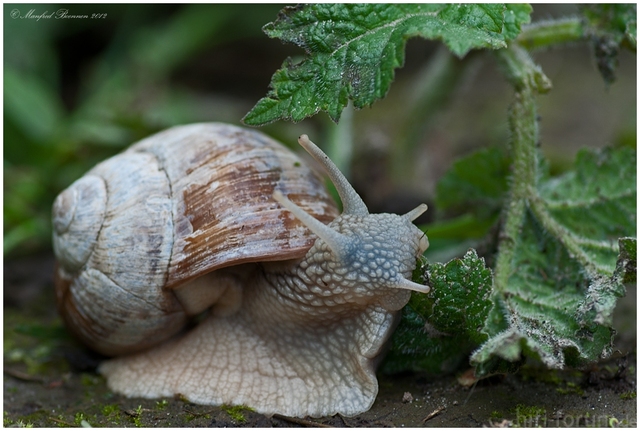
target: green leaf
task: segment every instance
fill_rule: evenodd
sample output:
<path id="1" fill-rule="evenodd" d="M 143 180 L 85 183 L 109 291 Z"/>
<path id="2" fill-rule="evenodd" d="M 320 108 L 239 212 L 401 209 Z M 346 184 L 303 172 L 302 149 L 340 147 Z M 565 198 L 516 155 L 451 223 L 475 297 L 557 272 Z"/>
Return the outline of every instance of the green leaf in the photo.
<path id="1" fill-rule="evenodd" d="M 394 332 L 390 348 L 381 367 L 381 371 L 388 374 L 396 373 L 408 370 L 424 372 L 435 375 L 452 372 L 467 360 L 468 355 L 475 345 L 463 336 L 443 336 L 435 332 L 430 332 L 431 328 L 422 317 L 412 309 L 409 303 L 403 310 L 401 325 Z"/>
<path id="2" fill-rule="evenodd" d="M 576 366 L 595 361 L 610 354 L 614 332 L 610 326 L 612 313 L 618 298 L 625 294 L 623 280 L 633 266 L 631 251 L 636 241 L 624 239 L 622 249 L 618 244 L 619 237 L 635 234 L 636 217 L 635 210 L 636 194 L 635 151 L 624 149 L 594 152 L 583 150 L 578 154 L 575 169 L 558 178 L 544 178 L 540 181 L 537 197 L 531 200 L 520 230 L 506 286 L 500 293 L 509 327 L 491 334 L 490 339 L 472 355 L 471 360 L 482 374 L 493 371 L 486 365 L 498 358 L 508 361 L 518 361 L 522 355 L 536 357 L 550 368 L 562 368 L 567 365 Z"/>
<path id="3" fill-rule="evenodd" d="M 505 4 L 506 10 L 504 17 L 504 32 L 508 40 L 513 40 L 521 33 L 521 24 L 526 24 L 530 22 L 530 15 L 533 9 L 529 4 L 515 4 Z"/>
<path id="4" fill-rule="evenodd" d="M 428 295 L 414 295 L 411 301 L 412 307 L 423 316 L 429 316 L 429 321 L 437 330 L 448 334 L 465 333 L 472 342 L 479 343 L 486 340 L 487 334 L 482 332 L 486 320 L 491 306 L 490 296 L 492 285 L 492 279 L 491 270 L 485 267 L 484 260 L 478 257 L 474 249 L 470 249 L 463 258 L 450 260 L 446 265 L 437 263 L 429 266 L 424 273 L 432 290 Z"/>
<path id="5" fill-rule="evenodd" d="M 434 372 L 442 367 L 442 362 L 461 355 L 467 349 L 486 340 L 488 335 L 483 332 L 492 304 L 490 297 L 492 286 L 491 270 L 485 267 L 484 260 L 478 257 L 475 250 L 471 249 L 461 258 L 454 259 L 446 264 L 437 263 L 431 264 L 420 270 L 420 281 L 431 286 L 430 294 L 413 294 L 408 305 L 404 310 L 401 324 L 394 334 L 392 346 L 384 369 L 389 372 L 409 368 Z"/>
<path id="6" fill-rule="evenodd" d="M 438 182 L 436 189 L 435 206 L 439 218 L 445 218 L 423 227 L 430 239 L 429 259 L 444 261 L 464 254 L 467 249 L 479 246 L 480 240 L 486 246 L 483 239 L 497 221 L 508 190 L 508 177 L 511 162 L 505 151 L 496 147 L 490 147 L 476 152 L 455 162 L 451 168 Z"/>
<path id="7" fill-rule="evenodd" d="M 610 276 L 613 272 L 618 249 L 617 244 L 618 238 L 635 233 L 636 223 L 636 152 L 626 148 L 617 150 L 607 149 L 597 152 L 582 150 L 577 155 L 575 169 L 556 179 L 545 179 L 539 186 L 540 197 L 544 202 L 536 202 L 534 208 L 539 218 L 556 237 L 562 238 L 565 246 L 574 257 L 580 260 L 590 275 L 604 274 Z"/>
<path id="8" fill-rule="evenodd" d="M 500 211 L 508 188 L 507 179 L 511 161 L 504 151 L 494 147 L 477 151 L 455 162 L 451 169 L 437 183 L 436 208 L 456 213 L 467 212 L 472 212 L 484 219 L 491 218 Z"/>
<path id="9" fill-rule="evenodd" d="M 429 39 L 442 40 L 454 54 L 462 57 L 471 49 L 486 48 L 495 49 L 502 48 L 519 33 L 521 24 L 529 22 L 530 5 L 478 4 L 450 5 L 426 4 L 316 4 L 283 9 L 276 21 L 265 26 L 264 31 L 271 37 L 295 44 L 305 49 L 307 57 L 299 63 L 288 58 L 273 77 L 269 94 L 258 102 L 243 120 L 248 125 L 261 125 L 280 119 L 298 121 L 324 110 L 336 123 L 350 98 L 358 109 L 369 105 L 386 94 L 394 77 L 394 69 L 404 64 L 404 49 L 407 38 L 418 36 Z"/>
<path id="10" fill-rule="evenodd" d="M 414 279 L 432 286 L 428 295 L 414 294 L 393 337 L 389 357 L 384 366 L 385 372 L 409 369 L 433 372 L 447 368 L 472 346 L 480 346 L 470 358 L 478 376 L 511 370 L 527 357 L 536 358 L 550 368 L 584 365 L 610 355 L 612 346 L 611 318 L 617 299 L 625 294 L 624 284 L 635 280 L 636 250 L 635 230 L 636 174 L 636 152 L 628 148 L 578 152 L 574 169 L 556 178 L 549 177 L 542 165 L 538 166 L 539 184 L 532 191 L 518 231 L 504 287 L 497 286 L 484 262 L 472 249 L 461 259 L 454 259 L 445 265 L 437 263 L 425 266 Z M 488 160 L 479 153 L 470 158 L 479 161 Z M 454 178 L 458 166 L 453 167 L 450 178 Z"/>

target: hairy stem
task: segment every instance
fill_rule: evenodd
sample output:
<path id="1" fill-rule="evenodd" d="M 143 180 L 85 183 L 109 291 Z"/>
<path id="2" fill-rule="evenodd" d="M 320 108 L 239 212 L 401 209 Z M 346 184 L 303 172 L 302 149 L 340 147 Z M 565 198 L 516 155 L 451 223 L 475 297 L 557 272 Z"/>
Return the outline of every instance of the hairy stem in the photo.
<path id="1" fill-rule="evenodd" d="M 502 291 L 506 289 L 512 262 L 527 208 L 529 199 L 535 195 L 537 158 L 536 143 L 538 139 L 538 134 L 536 106 L 533 91 L 528 86 L 524 86 L 522 90 L 516 93 L 516 98 L 510 109 L 509 120 L 512 137 L 511 145 L 513 156 L 513 171 L 511 181 L 511 193 L 506 208 L 505 223 L 502 230 L 495 270 L 495 286 L 498 291 Z"/>
<path id="2" fill-rule="evenodd" d="M 584 38 L 584 28 L 582 22 L 578 17 L 564 19 L 544 21 L 523 27 L 521 32 L 515 41 L 521 46 L 530 50 L 544 48 L 556 45 L 578 41 Z"/>
<path id="3" fill-rule="evenodd" d="M 502 229 L 495 269 L 494 285 L 497 291 L 506 290 L 514 256 L 526 212 L 531 200 L 536 196 L 538 156 L 537 146 L 538 138 L 537 108 L 535 101 L 535 91 L 547 91 L 550 87 L 550 82 L 538 66 L 518 47 L 512 46 L 497 53 L 499 61 L 507 77 L 516 88 L 515 99 L 510 108 L 509 115 L 509 123 L 511 135 L 511 148 L 513 159 L 510 196 L 505 209 L 505 222 Z"/>
<path id="4" fill-rule="evenodd" d="M 496 57 L 506 77 L 518 92 L 522 91 L 526 88 L 539 93 L 543 94 L 549 91 L 552 87 L 552 83 L 539 66 L 535 64 L 524 48 L 517 45 L 513 44 L 506 49 L 500 50 L 496 52 Z"/>

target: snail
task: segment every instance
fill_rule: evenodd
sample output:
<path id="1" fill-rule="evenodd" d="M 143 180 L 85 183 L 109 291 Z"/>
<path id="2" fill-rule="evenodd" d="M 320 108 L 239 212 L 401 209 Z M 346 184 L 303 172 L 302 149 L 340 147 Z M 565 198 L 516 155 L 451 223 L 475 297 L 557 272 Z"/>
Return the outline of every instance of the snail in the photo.
<path id="1" fill-rule="evenodd" d="M 361 414 L 372 406 L 378 391 L 375 370 L 401 310 L 413 291 L 428 292 L 430 288 L 409 280 L 417 259 L 428 246 L 427 237 L 411 222 L 428 208 L 423 204 L 405 215 L 369 214 L 367 207 L 335 165 L 305 134 L 298 141 L 323 168 L 337 189 L 344 208 L 340 215 L 320 177 L 288 148 L 259 132 L 217 122 L 174 127 L 133 144 L 129 149 L 97 165 L 58 196 L 53 205 L 53 241 L 57 262 L 55 287 L 58 308 L 68 329 L 89 347 L 110 357 L 97 368 L 113 391 L 132 397 L 158 398 L 181 395 L 193 403 L 215 405 L 244 405 L 267 415 L 276 413 L 293 417 Z"/>

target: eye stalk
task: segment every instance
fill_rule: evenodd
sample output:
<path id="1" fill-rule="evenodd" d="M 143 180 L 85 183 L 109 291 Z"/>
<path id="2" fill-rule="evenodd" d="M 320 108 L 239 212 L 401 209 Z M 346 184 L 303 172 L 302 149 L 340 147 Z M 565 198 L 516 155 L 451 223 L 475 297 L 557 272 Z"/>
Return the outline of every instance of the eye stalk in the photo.
<path id="1" fill-rule="evenodd" d="M 430 292 L 430 287 L 419 284 L 407 279 L 400 277 L 396 283 L 394 287 L 401 289 L 410 290 L 426 294 Z"/>
<path id="2" fill-rule="evenodd" d="M 306 134 L 302 134 L 299 138 L 298 142 L 316 161 L 322 165 L 331 180 L 335 186 L 343 205 L 343 213 L 352 215 L 367 216 L 369 212 L 365 204 L 346 178 L 338 168 L 320 148 L 310 140 Z"/>
<path id="3" fill-rule="evenodd" d="M 410 221 L 414 221 L 416 219 L 426 211 L 427 211 L 428 207 L 425 203 L 421 204 L 417 207 L 404 215 L 404 217 L 410 220 Z"/>

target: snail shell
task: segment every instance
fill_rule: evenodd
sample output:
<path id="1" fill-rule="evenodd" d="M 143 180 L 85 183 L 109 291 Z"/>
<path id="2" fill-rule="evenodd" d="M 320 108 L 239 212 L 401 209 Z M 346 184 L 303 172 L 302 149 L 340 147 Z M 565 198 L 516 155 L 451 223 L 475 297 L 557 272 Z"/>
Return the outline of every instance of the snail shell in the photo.
<path id="1" fill-rule="evenodd" d="M 410 280 L 417 259 L 428 247 L 428 238 L 412 222 L 428 208 L 424 204 L 405 214 L 370 214 L 364 202 L 328 157 L 303 134 L 298 141 L 325 170 L 340 196 L 344 210 L 340 216 L 318 177 L 290 151 L 260 133 L 222 124 L 203 124 L 173 128 L 144 140 L 121 154 L 98 165 L 59 196 L 54 205 L 54 248 L 60 262 L 56 273 L 57 302 L 66 323 L 85 343 L 104 354 L 121 356 L 102 362 L 97 370 L 104 375 L 111 390 L 132 397 L 158 398 L 180 394 L 194 403 L 247 405 L 262 413 L 295 416 L 354 415 L 370 409 L 378 390 L 375 368 L 399 316 L 398 312 L 409 300 L 411 291 L 426 293 L 431 289 Z M 205 309 L 210 311 L 190 330 L 172 337 Z"/>
<path id="2" fill-rule="evenodd" d="M 301 222 L 287 213 L 272 197 L 275 187 L 319 221 L 327 223 L 338 215 L 337 209 L 318 176 L 290 150 L 262 133 L 224 124 L 206 123 L 171 128 L 138 142 L 122 153 L 97 165 L 58 196 L 53 207 L 53 243 L 58 262 L 56 273 L 56 293 L 58 308 L 68 328 L 88 346 L 105 355 L 117 355 L 146 349 L 171 337 L 183 329 L 191 317 L 215 301 L 214 297 L 183 300 L 178 293 L 187 285 L 198 291 L 198 280 L 219 269 L 244 263 L 287 260 L 302 257 L 316 239 Z"/>

